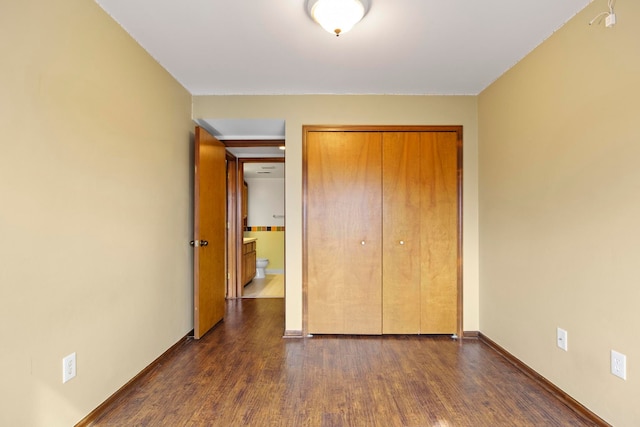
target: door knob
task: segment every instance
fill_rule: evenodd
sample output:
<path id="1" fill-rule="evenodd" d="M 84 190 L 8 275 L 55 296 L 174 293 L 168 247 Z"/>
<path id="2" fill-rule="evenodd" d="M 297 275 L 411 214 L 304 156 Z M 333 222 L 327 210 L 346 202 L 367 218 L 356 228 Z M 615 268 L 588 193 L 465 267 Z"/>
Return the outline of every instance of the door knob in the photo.
<path id="1" fill-rule="evenodd" d="M 404 245 L 405 243 L 402 239 L 399 243 L 400 245 Z"/>
<path id="2" fill-rule="evenodd" d="M 364 246 L 366 242 L 363 240 L 361 241 L 361 245 L 363 245 Z"/>
<path id="3" fill-rule="evenodd" d="M 196 241 L 192 240 L 191 242 L 190 240 L 190 245 L 195 247 L 202 246 L 208 246 L 208 241 L 204 240 Z"/>
<path id="4" fill-rule="evenodd" d="M 192 246 L 195 246 L 195 242 L 196 241 L 192 240 L 188 243 Z"/>
<path id="5" fill-rule="evenodd" d="M 201 240 L 200 242 L 200 246 L 208 246 L 208 241 L 204 240 Z"/>

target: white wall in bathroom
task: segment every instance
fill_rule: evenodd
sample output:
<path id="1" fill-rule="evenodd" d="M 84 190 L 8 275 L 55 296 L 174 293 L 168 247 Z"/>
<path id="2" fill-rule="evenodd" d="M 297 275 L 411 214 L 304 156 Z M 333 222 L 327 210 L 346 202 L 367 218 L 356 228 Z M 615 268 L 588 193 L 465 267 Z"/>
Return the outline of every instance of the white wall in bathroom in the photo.
<path id="1" fill-rule="evenodd" d="M 284 226 L 284 194 L 285 184 L 283 178 L 271 178 L 267 179 L 261 178 L 246 179 L 249 188 L 248 205 L 248 226 Z"/>

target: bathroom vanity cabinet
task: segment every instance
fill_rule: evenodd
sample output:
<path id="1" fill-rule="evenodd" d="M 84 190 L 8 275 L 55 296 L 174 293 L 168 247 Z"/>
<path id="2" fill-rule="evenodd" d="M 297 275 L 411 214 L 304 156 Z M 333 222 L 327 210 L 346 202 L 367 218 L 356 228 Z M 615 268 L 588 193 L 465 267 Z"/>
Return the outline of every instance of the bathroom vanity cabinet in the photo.
<path id="1" fill-rule="evenodd" d="M 256 239 L 244 239 L 243 244 L 242 267 L 242 282 L 244 286 L 251 281 L 255 277 L 256 273 Z"/>
<path id="2" fill-rule="evenodd" d="M 455 334 L 461 331 L 461 258 L 460 251 L 461 127 L 426 127 L 365 129 L 361 127 L 325 129 L 305 126 L 304 155 L 306 163 L 305 192 L 305 289 L 307 297 L 306 323 L 308 333 L 339 334 Z"/>

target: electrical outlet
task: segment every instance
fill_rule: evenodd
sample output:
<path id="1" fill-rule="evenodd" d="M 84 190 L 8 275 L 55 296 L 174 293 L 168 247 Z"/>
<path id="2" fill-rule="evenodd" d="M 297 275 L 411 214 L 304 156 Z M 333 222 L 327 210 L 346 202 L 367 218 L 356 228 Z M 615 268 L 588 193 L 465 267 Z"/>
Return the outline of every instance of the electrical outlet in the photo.
<path id="1" fill-rule="evenodd" d="M 614 375 L 626 380 L 626 355 L 615 351 L 611 349 L 611 373 Z"/>
<path id="2" fill-rule="evenodd" d="M 567 331 L 561 328 L 557 328 L 557 346 L 565 351 L 568 351 L 568 341 L 567 343 L 568 336 Z"/>
<path id="3" fill-rule="evenodd" d="M 63 364 L 63 384 L 70 380 L 76 376 L 76 354 L 75 352 L 63 358 L 62 366 Z"/>

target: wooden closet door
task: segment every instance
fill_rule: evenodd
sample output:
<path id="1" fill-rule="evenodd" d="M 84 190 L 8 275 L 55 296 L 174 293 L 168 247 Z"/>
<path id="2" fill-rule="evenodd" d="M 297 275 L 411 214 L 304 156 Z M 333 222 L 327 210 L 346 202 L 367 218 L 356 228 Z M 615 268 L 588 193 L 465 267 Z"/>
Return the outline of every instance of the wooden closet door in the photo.
<path id="1" fill-rule="evenodd" d="M 420 134 L 421 182 L 420 186 L 421 198 L 421 334 L 450 334 L 457 333 L 458 290 L 458 202 L 458 161 L 457 134 L 453 132 L 424 132 Z"/>
<path id="2" fill-rule="evenodd" d="M 420 225 L 421 193 L 419 189 L 421 184 L 420 165 L 420 132 L 385 132 L 383 136 L 383 274 L 383 334 L 419 334 L 421 330 L 421 298 L 420 277 L 421 271 L 420 256 L 421 242 Z"/>
<path id="3" fill-rule="evenodd" d="M 307 274 L 307 294 L 308 332 L 319 334 L 378 334 L 382 333 L 381 300 L 381 134 L 371 132 L 308 132 L 305 147 L 306 162 Z"/>

